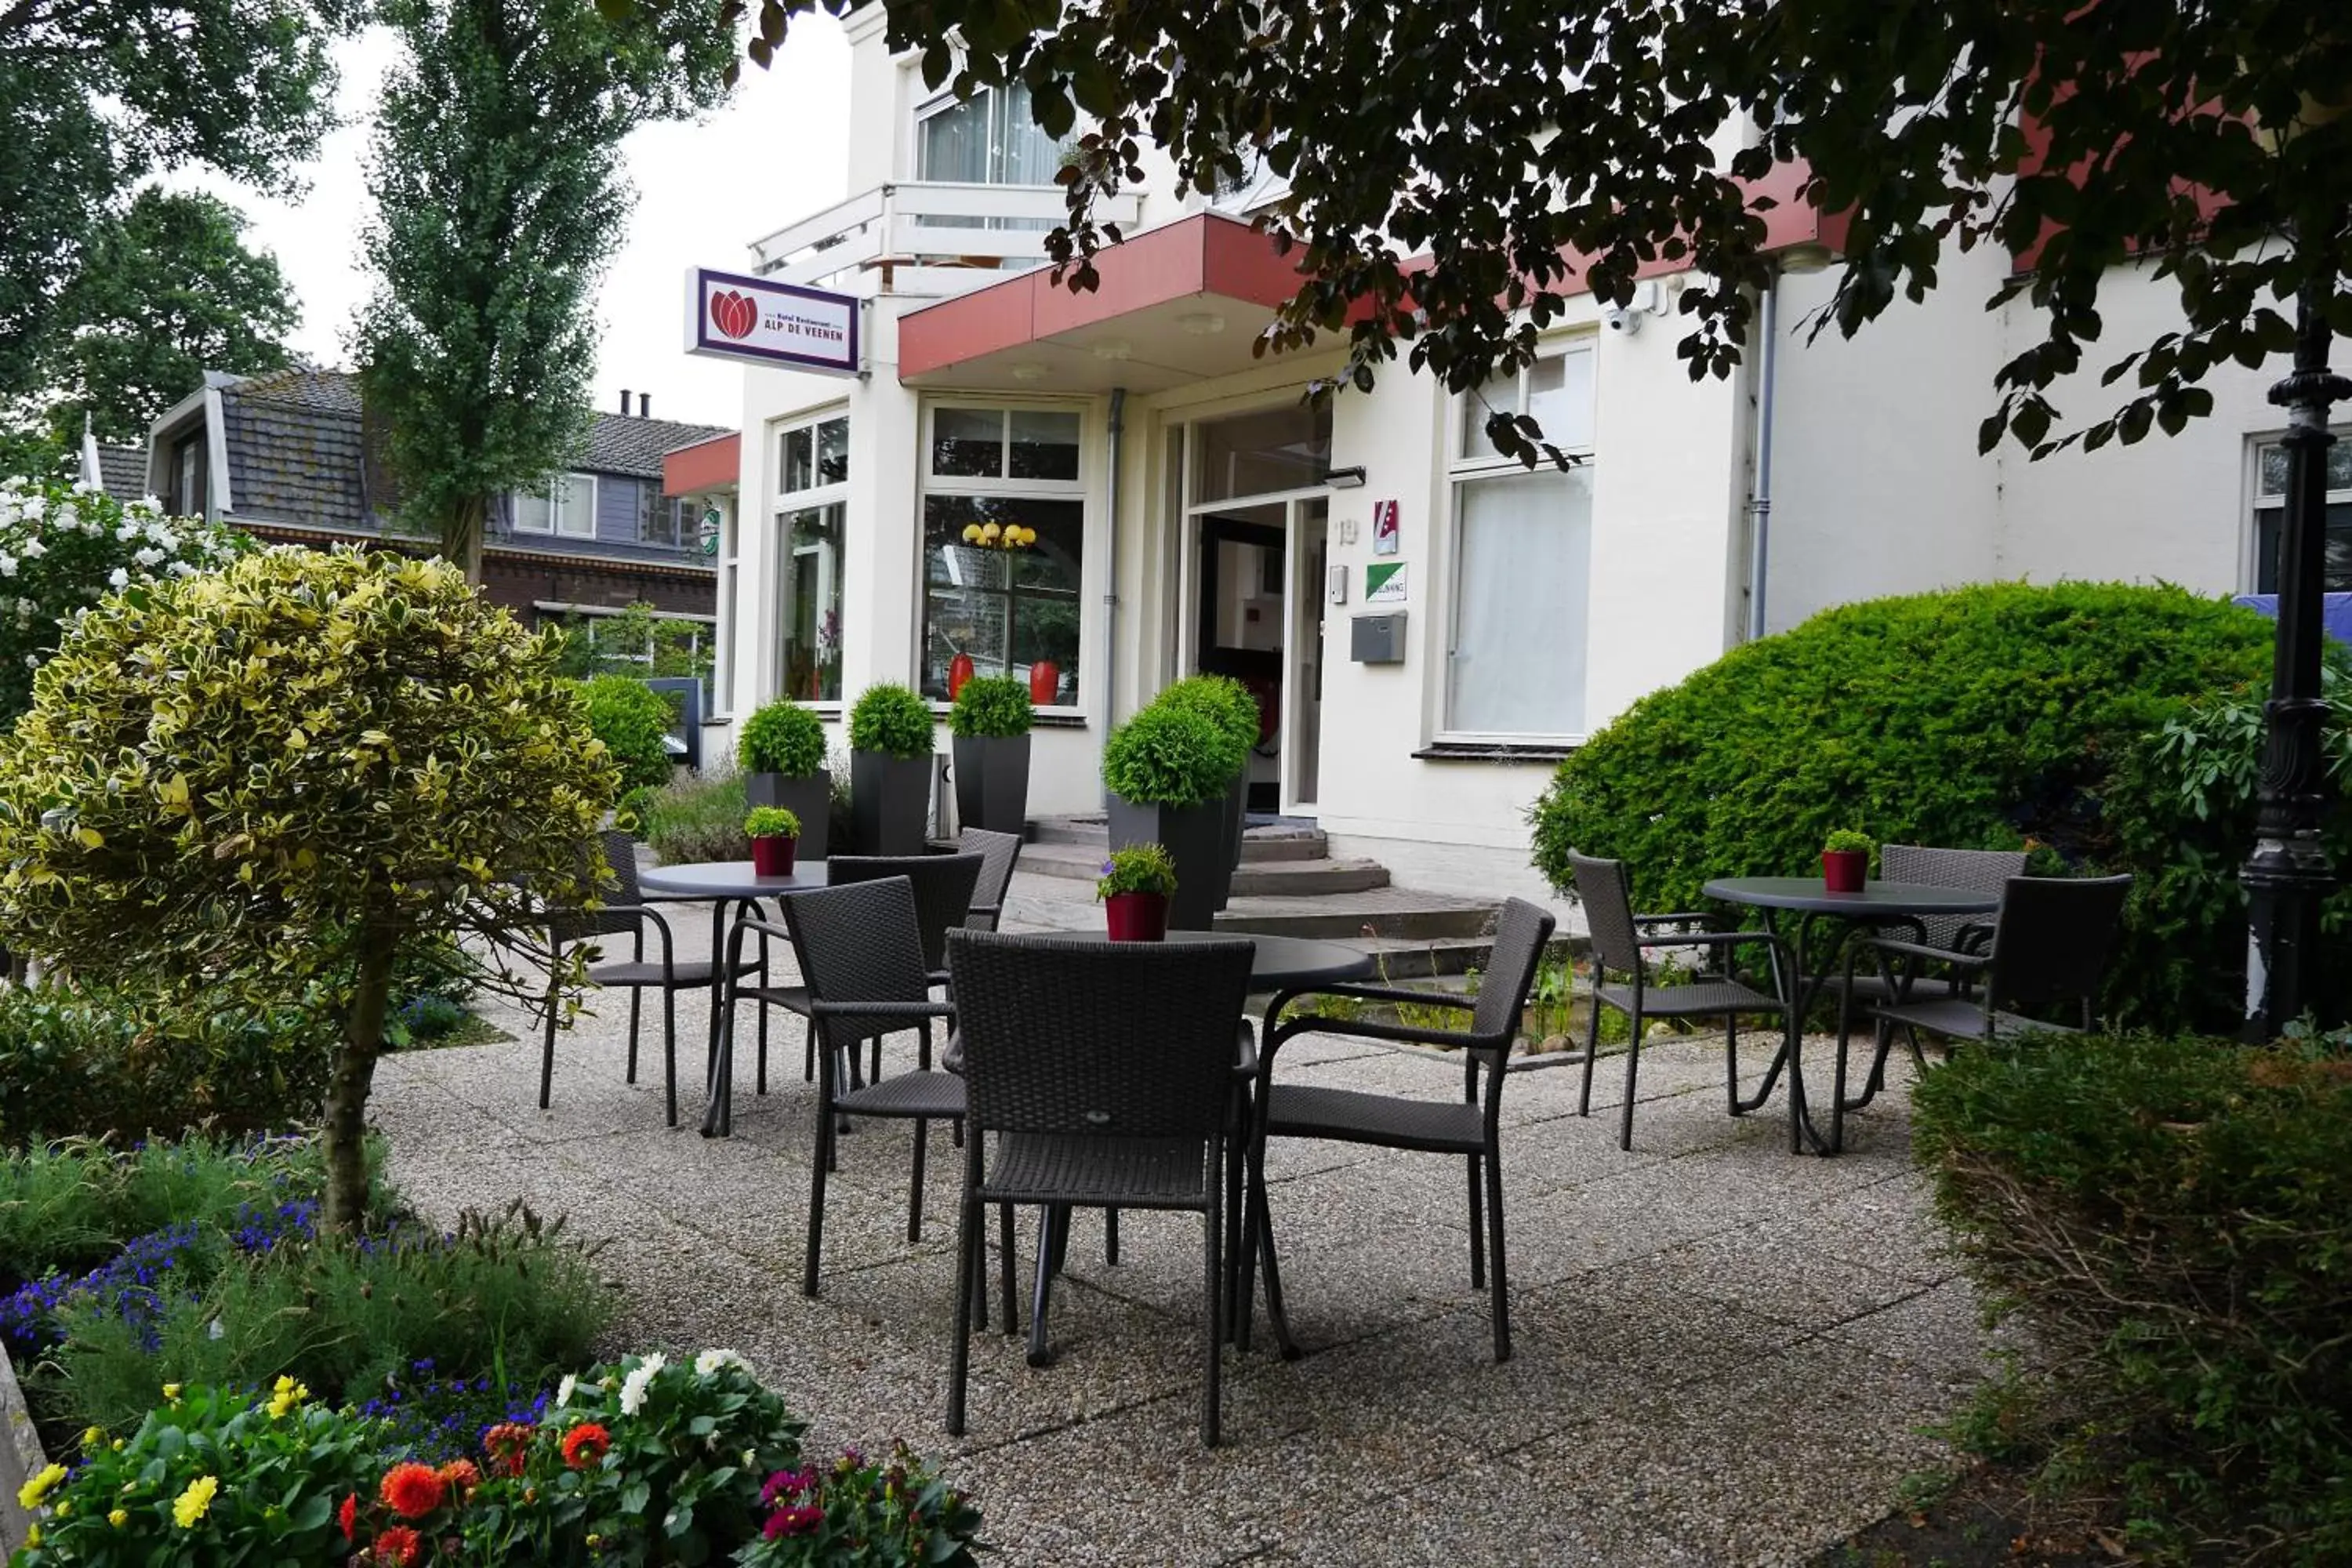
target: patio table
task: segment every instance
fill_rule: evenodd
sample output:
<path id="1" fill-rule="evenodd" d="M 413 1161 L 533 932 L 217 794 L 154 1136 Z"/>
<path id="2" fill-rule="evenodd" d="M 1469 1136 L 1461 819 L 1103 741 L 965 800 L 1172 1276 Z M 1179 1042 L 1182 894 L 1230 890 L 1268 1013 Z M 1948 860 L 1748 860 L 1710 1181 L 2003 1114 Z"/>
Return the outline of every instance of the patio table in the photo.
<path id="1" fill-rule="evenodd" d="M 730 861 L 686 863 L 644 869 L 639 874 L 640 891 L 666 901 L 709 901 L 713 905 L 711 951 L 714 973 L 709 1062 L 706 1083 L 707 1107 L 700 1131 L 707 1138 L 731 1133 L 732 1031 L 729 1026 L 727 988 L 733 983 L 723 972 L 729 908 L 756 908 L 761 901 L 829 885 L 827 863 L 823 860 L 800 860 L 789 877 L 760 876 L 751 859 Z"/>
<path id="2" fill-rule="evenodd" d="M 1254 994 L 1273 994 L 1263 1018 L 1269 1028 L 1286 1005 L 1297 996 L 1329 984 L 1366 978 L 1375 973 L 1374 958 L 1362 951 L 1336 942 L 1234 931 L 1168 931 L 1164 940 L 1171 943 L 1244 941 L 1253 943 L 1252 984 Z M 1058 1271 L 1066 1245 L 1068 1212 L 1066 1207 L 1049 1208 L 1042 1226 L 1033 1292 L 1028 1359 L 1033 1367 L 1045 1365 L 1051 1354 L 1046 1325 L 1052 1277 Z M 1252 1252 L 1245 1245 L 1229 1263 L 1237 1277 L 1225 1331 L 1235 1333 L 1235 1315 L 1250 1307 L 1254 1282 L 1237 1278 Z M 1244 1093 L 1255 1068 L 1254 1048 L 1236 1058 L 1236 1075 Z M 1039 932 L 1064 939 L 1108 941 L 1103 930 Z M 1107 1211 L 1107 1227 L 1116 1227 L 1115 1211 Z M 1266 1233 L 1260 1241 L 1271 1255 L 1272 1237 Z M 1116 1228 L 1108 1229 L 1115 1248 Z"/>
<path id="3" fill-rule="evenodd" d="M 1773 1060 L 1757 1094 L 1737 1107 L 1740 1112 L 1756 1109 L 1769 1098 L 1784 1067 L 1789 1072 L 1792 1116 L 1815 1152 L 1832 1155 L 1839 1151 L 1813 1127 L 1802 1082 L 1801 1055 L 1802 1021 L 1829 982 L 1831 966 L 1813 966 L 1808 955 L 1815 922 L 1832 921 L 1839 927 L 1829 955 L 1833 962 L 1855 930 L 1934 916 L 1990 913 L 2000 908 L 2000 893 L 1944 886 L 1872 880 L 1859 892 L 1830 892 L 1820 877 L 1737 877 L 1710 879 L 1701 889 L 1708 899 L 1759 910 L 1767 931 L 1788 937 L 1797 973 L 1786 982 L 1795 987 L 1799 1029 Z"/>

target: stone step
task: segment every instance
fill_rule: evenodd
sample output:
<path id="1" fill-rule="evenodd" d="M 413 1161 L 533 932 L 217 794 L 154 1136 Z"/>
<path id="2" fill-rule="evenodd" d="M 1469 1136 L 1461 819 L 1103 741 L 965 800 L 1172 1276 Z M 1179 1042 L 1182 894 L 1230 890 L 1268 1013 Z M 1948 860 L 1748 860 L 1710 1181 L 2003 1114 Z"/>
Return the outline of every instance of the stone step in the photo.
<path id="1" fill-rule="evenodd" d="M 1494 905 L 1385 887 L 1353 895 L 1303 899 L 1237 894 L 1215 918 L 1217 928 L 1266 934 L 1353 942 L 1458 940 L 1484 938 L 1494 913 Z"/>
<path id="2" fill-rule="evenodd" d="M 1234 895 L 1300 899 L 1367 891 L 1389 885 L 1387 868 L 1369 859 L 1290 858 L 1261 860 L 1249 858 L 1245 847 L 1244 862 L 1234 874 Z M 1031 842 L 1024 850 L 1019 865 L 1022 870 L 1074 880 L 1094 881 L 1108 850 L 1101 844 L 1087 845 L 1063 841 Z"/>
<path id="3" fill-rule="evenodd" d="M 1290 824 L 1269 824 L 1248 827 L 1244 833 L 1242 860 L 1244 866 L 1270 862 L 1320 860 L 1328 858 L 1328 840 L 1318 828 Z M 1101 815 L 1034 818 L 1027 824 L 1027 837 L 1032 848 L 1046 845 L 1070 845 L 1087 847 L 1094 852 L 1097 862 L 1108 850 L 1107 821 Z"/>

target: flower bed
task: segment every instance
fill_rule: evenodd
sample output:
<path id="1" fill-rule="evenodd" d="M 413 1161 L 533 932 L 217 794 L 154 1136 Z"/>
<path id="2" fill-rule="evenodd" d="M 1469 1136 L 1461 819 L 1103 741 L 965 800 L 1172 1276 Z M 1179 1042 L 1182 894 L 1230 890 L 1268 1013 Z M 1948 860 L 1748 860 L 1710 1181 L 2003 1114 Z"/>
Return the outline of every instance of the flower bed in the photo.
<path id="1" fill-rule="evenodd" d="M 647 1354 L 565 1378 L 540 1418 L 493 1423 L 466 1454 L 432 1463 L 417 1458 L 383 1415 L 318 1404 L 297 1379 L 281 1375 L 266 1394 L 173 1386 L 127 1437 L 86 1432 L 77 1467 L 53 1466 L 27 1484 L 19 1500 L 40 1518 L 15 1568 L 94 1564 L 186 1565 L 236 1562 L 305 1564 L 694 1563 L 730 1560 L 751 1567 L 971 1564 L 981 1514 L 903 1446 L 877 1461 L 851 1449 L 827 1464 L 810 1464 L 800 1447 L 803 1427 L 731 1352 L 707 1351 L 687 1362 Z"/>

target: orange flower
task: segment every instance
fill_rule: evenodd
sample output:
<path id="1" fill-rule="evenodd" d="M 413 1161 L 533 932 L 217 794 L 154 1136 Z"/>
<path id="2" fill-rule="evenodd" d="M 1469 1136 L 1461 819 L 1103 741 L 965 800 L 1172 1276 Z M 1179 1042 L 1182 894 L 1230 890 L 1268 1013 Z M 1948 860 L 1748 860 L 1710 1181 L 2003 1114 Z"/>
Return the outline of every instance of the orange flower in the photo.
<path id="1" fill-rule="evenodd" d="M 441 1506 L 446 1496 L 446 1484 L 442 1476 L 432 1468 L 415 1462 L 403 1462 L 393 1467 L 383 1478 L 380 1487 L 380 1499 L 397 1514 L 410 1520 L 424 1519 Z"/>
<path id="2" fill-rule="evenodd" d="M 422 1541 L 416 1531 L 405 1526 L 394 1525 L 386 1528 L 377 1536 L 370 1553 L 378 1563 L 394 1564 L 398 1568 L 411 1568 L 422 1555 Z"/>
<path id="3" fill-rule="evenodd" d="M 339 1507 L 337 1517 L 341 1531 L 347 1543 L 355 1542 L 356 1515 L 356 1495 L 347 1495 Z"/>
<path id="4" fill-rule="evenodd" d="M 468 1496 L 478 1485 L 481 1479 L 479 1470 L 470 1460 L 461 1458 L 445 1463 L 436 1473 L 452 1490 Z"/>
<path id="5" fill-rule="evenodd" d="M 484 1448 L 496 1467 L 510 1476 L 522 1476 L 527 1465 L 528 1447 L 536 1428 L 527 1424 L 499 1423 L 489 1427 L 483 1436 Z"/>
<path id="6" fill-rule="evenodd" d="M 606 1428 L 595 1423 L 586 1423 L 572 1429 L 562 1439 L 561 1449 L 565 1464 L 575 1470 L 586 1468 L 601 1458 L 609 1448 L 610 1439 Z"/>

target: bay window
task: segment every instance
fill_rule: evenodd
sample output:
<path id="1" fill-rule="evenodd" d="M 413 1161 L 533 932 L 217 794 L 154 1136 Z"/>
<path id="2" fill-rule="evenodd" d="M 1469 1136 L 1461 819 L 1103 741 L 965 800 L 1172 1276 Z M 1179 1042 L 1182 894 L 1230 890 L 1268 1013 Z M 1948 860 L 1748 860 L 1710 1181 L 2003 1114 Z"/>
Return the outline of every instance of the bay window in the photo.
<path id="1" fill-rule="evenodd" d="M 1452 473 L 1451 596 L 1444 729 L 1458 736 L 1526 741 L 1570 740 L 1584 733 L 1592 511 L 1593 360 L 1589 345 L 1549 355 L 1460 399 Z M 1531 416 L 1542 426 L 1542 439 L 1580 460 L 1566 473 L 1547 463 L 1533 470 L 1496 453 L 1483 428 L 1490 411 Z"/>
<path id="2" fill-rule="evenodd" d="M 843 564 L 847 494 L 849 424 L 846 414 L 835 411 L 788 425 L 777 432 L 779 483 L 775 505 L 775 601 L 779 607 L 777 688 L 781 696 L 800 701 L 837 701 L 842 698 Z"/>
<path id="3" fill-rule="evenodd" d="M 1074 706 L 1078 701 L 1085 508 L 1079 482 L 1081 416 L 1076 411 L 941 405 L 929 409 L 923 521 L 923 626 L 919 689 L 933 700 L 949 701 L 959 671 L 1023 678 L 1040 706 Z"/>

